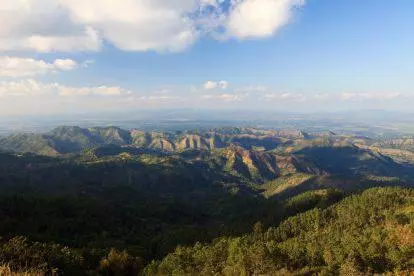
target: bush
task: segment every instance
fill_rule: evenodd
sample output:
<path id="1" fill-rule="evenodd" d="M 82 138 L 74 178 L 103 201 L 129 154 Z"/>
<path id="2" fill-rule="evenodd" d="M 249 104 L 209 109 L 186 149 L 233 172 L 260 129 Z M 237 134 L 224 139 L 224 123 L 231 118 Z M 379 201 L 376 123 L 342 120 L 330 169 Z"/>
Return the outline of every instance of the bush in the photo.
<path id="1" fill-rule="evenodd" d="M 142 267 L 142 259 L 130 256 L 126 251 L 119 251 L 115 249 L 111 249 L 107 256 L 101 260 L 98 270 L 100 274 L 104 275 L 113 276 L 119 276 L 138 275 Z"/>
<path id="2" fill-rule="evenodd" d="M 19 236 L 11 239 L 0 246 L 0 263 L 7 264 L 11 270 L 16 271 L 36 270 L 49 272 L 64 271 L 69 274 L 80 274 L 84 271 L 83 262 L 83 258 L 80 253 L 72 249 L 57 244 L 49 243 L 30 242 L 24 237 Z"/>

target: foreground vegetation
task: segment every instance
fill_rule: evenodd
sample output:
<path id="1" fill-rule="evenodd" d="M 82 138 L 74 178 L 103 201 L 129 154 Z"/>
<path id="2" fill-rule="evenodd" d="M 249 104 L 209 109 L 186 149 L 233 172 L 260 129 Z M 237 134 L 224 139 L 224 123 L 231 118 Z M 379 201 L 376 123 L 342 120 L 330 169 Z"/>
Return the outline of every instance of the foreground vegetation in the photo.
<path id="1" fill-rule="evenodd" d="M 164 274 L 175 275 L 194 274 L 213 275 L 217 274 L 228 275 L 275 274 L 298 273 L 302 274 L 311 273 L 336 274 L 340 273 L 347 275 L 410 271 L 414 271 L 414 191 L 395 188 L 379 188 L 366 191 L 359 195 L 352 196 L 326 209 L 316 208 L 304 213 L 289 218 L 276 227 L 263 231 L 260 223 L 256 224 L 252 233 L 238 237 L 222 237 L 209 244 L 198 243 L 193 247 L 179 247 L 160 262 L 154 262 L 145 269 L 146 274 Z"/>
<path id="2" fill-rule="evenodd" d="M 197 243 L 193 246 L 179 246 L 164 258 L 149 262 L 139 256 L 133 256 L 125 251 L 113 249 L 107 251 L 88 248 L 70 248 L 52 243 L 29 242 L 26 238 L 16 237 L 3 242 L 0 249 L 0 261 L 13 271 L 60 272 L 69 275 L 186 275 L 282 275 L 293 274 L 300 275 L 321 273 L 325 275 L 343 274 L 349 275 L 381 273 L 407 273 L 414 270 L 414 193 L 413 189 L 393 188 L 374 188 L 356 195 L 351 195 L 332 205 L 341 194 L 335 191 L 322 191 L 312 192 L 287 200 L 284 204 L 290 213 L 299 213 L 285 219 L 279 226 L 266 229 L 260 221 L 255 224 L 251 233 L 235 237 L 226 236 L 215 239 L 212 243 Z"/>

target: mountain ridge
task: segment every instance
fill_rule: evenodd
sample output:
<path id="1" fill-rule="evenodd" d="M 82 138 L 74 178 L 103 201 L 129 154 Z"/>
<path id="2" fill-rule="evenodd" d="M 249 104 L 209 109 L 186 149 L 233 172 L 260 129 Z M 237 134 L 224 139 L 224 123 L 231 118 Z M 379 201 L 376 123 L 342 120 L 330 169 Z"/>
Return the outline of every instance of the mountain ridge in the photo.
<path id="1" fill-rule="evenodd" d="M 324 176 L 339 175 L 343 178 L 355 178 L 367 181 L 398 178 L 406 182 L 414 177 L 411 169 L 414 165 L 407 160 L 401 162 L 400 158 L 395 158 L 395 148 L 391 156 L 389 150 L 375 150 L 376 141 L 359 136 L 341 135 L 331 132 L 318 132 L 313 134 L 302 131 L 266 130 L 251 128 L 225 128 L 200 131 L 170 132 L 147 132 L 135 129 L 125 130 L 114 126 L 83 128 L 75 126 L 63 126 L 43 134 L 18 134 L 0 139 L 0 150 L 20 153 L 31 153 L 70 160 L 74 158 L 80 162 L 93 162 L 109 160 L 122 161 L 143 159 L 139 156 L 147 156 L 149 160 L 161 157 L 167 160 L 180 160 L 185 163 L 216 173 L 223 178 L 231 177 L 233 181 L 256 185 L 261 185 L 290 175 L 301 174 Z M 301 183 L 291 183 L 294 187 Z"/>

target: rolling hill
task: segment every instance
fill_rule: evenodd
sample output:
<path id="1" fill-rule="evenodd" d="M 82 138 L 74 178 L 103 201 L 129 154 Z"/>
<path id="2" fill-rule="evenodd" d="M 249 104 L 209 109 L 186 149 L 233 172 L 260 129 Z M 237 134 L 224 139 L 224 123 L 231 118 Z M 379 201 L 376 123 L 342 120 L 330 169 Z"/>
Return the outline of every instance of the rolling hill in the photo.
<path id="1" fill-rule="evenodd" d="M 301 131 L 262 130 L 250 128 L 231 128 L 200 131 L 176 132 L 147 132 L 136 130 L 125 130 L 115 127 L 97 128 L 59 127 L 46 134 L 16 134 L 0 139 L 0 149 L 18 153 L 28 153 L 83 161 L 96 162 L 100 159 L 139 159 L 141 155 L 160 156 L 169 159 L 175 159 L 193 166 L 216 172 L 218 179 L 231 176 L 237 182 L 260 184 L 275 180 L 280 177 L 299 173 L 320 176 L 339 176 L 346 179 L 389 180 L 397 178 L 402 181 L 409 181 L 413 176 L 412 166 L 407 158 L 401 163 L 401 154 L 390 154 L 390 149 L 374 147 L 375 143 L 383 143 L 369 138 L 338 135 L 332 132 L 322 133 L 306 133 Z M 406 153 L 403 157 L 411 156 Z"/>
<path id="2" fill-rule="evenodd" d="M 27 269 L 41 270 L 57 268 L 69 274 L 86 275 L 100 271 L 100 264 L 113 262 L 129 264 L 136 273 L 190 273 L 201 274 L 207 269 L 218 272 L 230 269 L 236 273 L 266 272 L 269 267 L 283 274 L 304 271 L 311 274 L 319 272 L 334 273 L 346 268 L 338 267 L 338 263 L 349 260 L 349 266 L 363 272 L 373 269 L 380 273 L 396 267 L 390 262 L 394 258 L 405 271 L 410 263 L 400 257 L 382 257 L 387 267 L 377 267 L 378 262 L 361 252 L 355 258 L 363 258 L 363 262 L 356 265 L 353 255 L 344 248 L 342 257 L 329 257 L 329 245 L 338 241 L 336 230 L 330 228 L 329 223 L 319 226 L 335 240 L 319 238 L 324 242 L 322 253 L 312 247 L 312 229 L 305 227 L 302 232 L 283 232 L 287 226 L 296 229 L 295 223 L 315 214 L 327 221 L 346 223 L 339 218 L 329 216 L 349 203 L 328 207 L 340 200 L 374 187 L 386 187 L 384 201 L 395 198 L 396 191 L 406 194 L 413 187 L 414 171 L 413 162 L 395 153 L 396 149 L 380 146 L 382 141 L 333 133 L 308 133 L 300 131 L 266 130 L 250 128 L 228 128 L 199 131 L 175 132 L 148 132 L 137 130 L 123 130 L 117 127 L 97 128 L 59 127 L 48 133 L 40 134 L 16 134 L 0 139 L 0 235 L 4 239 L 0 244 L 0 262 L 13 272 L 26 269 L 16 256 L 23 256 L 32 263 Z M 247 249 L 235 246 L 239 239 L 248 242 L 247 248 L 259 246 L 255 241 L 265 239 L 289 266 L 284 266 L 268 258 L 263 248 L 254 253 L 264 270 L 245 264 L 234 265 L 224 251 L 215 251 L 217 247 Z M 369 200 L 382 193 L 370 191 L 360 197 Z M 196 258 L 198 266 L 181 260 L 178 256 Z M 224 254 L 225 258 L 211 266 L 214 254 Z M 201 245 L 208 256 L 194 255 Z M 258 220 L 262 226 L 257 228 L 256 233 L 248 234 Z M 403 186 L 409 190 L 386 190 L 391 186 Z M 269 228 L 265 236 L 256 234 L 264 227 Z M 396 210 L 380 205 L 380 209 L 390 213 Z M 302 252 L 296 242 L 300 241 L 307 251 Z M 174 251 L 177 245 L 188 245 L 185 250 L 178 248 Z M 402 248 L 390 247 L 393 254 Z M 376 229 L 385 229 L 382 223 Z M 407 231 L 403 224 L 399 229 Z M 300 214 L 319 207 L 309 213 Z"/>

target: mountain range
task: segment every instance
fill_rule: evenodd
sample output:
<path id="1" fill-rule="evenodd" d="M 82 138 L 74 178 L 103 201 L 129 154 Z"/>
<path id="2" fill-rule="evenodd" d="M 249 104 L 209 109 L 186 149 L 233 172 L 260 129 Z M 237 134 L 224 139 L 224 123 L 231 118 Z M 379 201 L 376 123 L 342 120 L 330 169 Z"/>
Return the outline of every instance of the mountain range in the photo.
<path id="1" fill-rule="evenodd" d="M 65 160 L 77 160 L 81 162 L 96 162 L 107 159 L 137 159 L 142 160 L 145 155 L 147 160 L 161 158 L 167 162 L 178 161 L 205 171 L 204 175 L 215 174 L 217 179 L 231 177 L 232 181 L 251 184 L 261 184 L 297 174 L 304 174 L 322 178 L 340 176 L 347 179 L 356 178 L 366 181 L 387 181 L 396 180 L 404 182 L 412 178 L 411 161 L 407 156 L 407 147 L 409 148 L 409 138 L 382 141 L 360 136 L 346 135 L 339 135 L 333 132 L 319 132 L 309 133 L 298 130 L 276 130 L 249 128 L 225 128 L 200 131 L 174 132 L 147 132 L 133 129 L 128 131 L 117 127 L 106 127 L 82 128 L 74 126 L 63 126 L 43 134 L 15 134 L 0 139 L 0 149 L 6 152 L 25 154 L 29 153 Z"/>
<path id="2" fill-rule="evenodd" d="M 374 198 L 382 198 L 378 208 L 393 216 L 386 219 L 388 225 L 398 225 L 392 235 L 404 232 L 409 244 L 411 235 L 404 225 L 410 221 L 410 202 L 414 185 L 414 160 L 409 137 L 381 140 L 350 134 L 338 134 L 334 132 L 313 132 L 236 127 L 205 130 L 166 132 L 127 130 L 116 127 L 103 127 L 86 128 L 61 126 L 47 133 L 22 133 L 0 138 L 0 234 L 4 241 L 0 245 L 0 262 L 10 266 L 11 271 L 19 271 L 27 268 L 48 271 L 58 268 L 67 275 L 101 275 L 208 274 L 206 270 L 224 273 L 219 267 L 212 268 L 208 265 L 215 258 L 201 254 L 228 254 L 220 250 L 222 244 L 227 252 L 239 248 L 250 255 L 242 258 L 255 265 L 243 264 L 249 273 L 260 272 L 265 274 L 276 269 L 283 275 L 312 264 L 315 269 L 311 274 L 329 268 L 333 274 L 338 273 L 340 264 L 349 257 L 349 264 L 357 270 L 366 272 L 370 269 L 379 273 L 401 266 L 404 270 L 408 270 L 410 250 L 404 251 L 405 242 L 397 250 L 392 236 L 387 236 L 387 255 L 380 261 L 368 259 L 357 266 L 349 254 L 370 258 L 370 250 L 357 253 L 345 246 L 338 249 L 344 256 L 331 262 L 330 248 L 335 248 L 335 239 L 343 239 L 338 231 L 330 226 L 334 222 L 361 225 L 370 231 L 387 231 L 375 215 L 378 210 L 365 201 Z M 313 246 L 313 233 L 324 234 L 313 229 L 314 215 L 325 221 L 320 226 L 329 234 L 323 238 L 325 254 L 316 247 L 302 254 L 307 257 L 301 262 L 301 245 L 296 242 L 300 237 L 307 249 Z M 307 227 L 303 233 L 298 228 L 280 236 L 267 235 L 259 229 L 270 227 L 267 234 L 296 220 Z M 368 225 L 352 215 L 359 204 L 360 197 L 372 221 L 379 223 Z M 278 245 L 255 253 L 235 243 L 247 238 L 251 250 L 266 243 Z M 370 190 L 348 205 L 347 198 L 360 194 L 364 190 Z M 260 269 L 256 266 L 265 260 L 273 264 L 267 268 Z M 360 236 L 370 238 L 369 244 L 375 244 L 371 232 Z M 296 248 L 291 252 L 282 246 L 289 243 Z M 346 227 L 352 237 L 356 227 Z M 180 251 L 181 245 L 189 245 L 185 252 Z M 331 217 L 333 213 L 343 214 L 341 218 Z M 227 269 L 233 269 L 229 255 Z M 317 252 L 318 260 L 313 262 L 313 252 Z M 392 185 L 409 189 L 389 189 Z M 272 255 L 277 253 L 277 258 L 271 262 Z M 387 269 L 380 266 L 381 262 L 387 264 Z M 104 266 L 112 272 L 102 272 Z M 387 187 L 377 191 L 373 187 Z M 181 256 L 193 260 L 187 262 Z M 211 245 L 199 246 L 214 241 Z M 328 208 L 337 203 L 337 207 Z"/>

